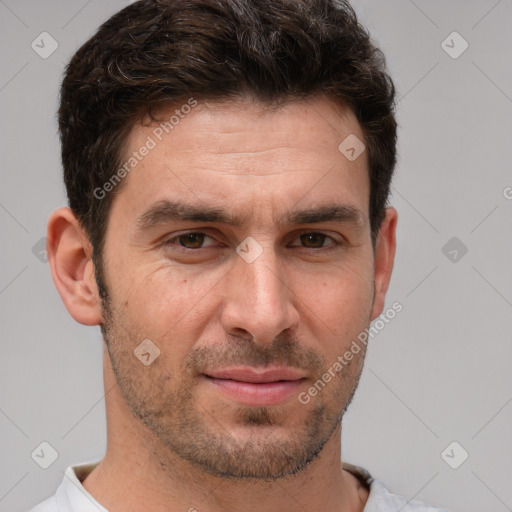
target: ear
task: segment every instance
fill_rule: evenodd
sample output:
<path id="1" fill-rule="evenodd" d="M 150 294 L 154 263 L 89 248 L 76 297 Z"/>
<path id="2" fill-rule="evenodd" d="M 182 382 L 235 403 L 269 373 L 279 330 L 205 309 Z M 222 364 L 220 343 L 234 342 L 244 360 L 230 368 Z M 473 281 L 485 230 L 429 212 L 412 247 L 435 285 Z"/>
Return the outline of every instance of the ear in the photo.
<path id="1" fill-rule="evenodd" d="M 85 325 L 99 325 L 102 321 L 100 301 L 94 273 L 94 266 L 91 258 L 92 248 L 85 233 L 77 219 L 69 208 L 60 208 L 52 213 L 48 222 L 47 237 L 47 253 L 54 283 L 67 309 L 73 318 L 78 322 Z"/>
<path id="2" fill-rule="evenodd" d="M 374 272 L 375 294 L 371 318 L 372 321 L 380 315 L 384 308 L 385 300 L 385 296 L 388 289 L 393 268 L 395 255 L 396 243 L 396 239 L 397 211 L 391 207 L 386 209 L 386 214 L 379 230 L 376 242 L 374 265 Z"/>

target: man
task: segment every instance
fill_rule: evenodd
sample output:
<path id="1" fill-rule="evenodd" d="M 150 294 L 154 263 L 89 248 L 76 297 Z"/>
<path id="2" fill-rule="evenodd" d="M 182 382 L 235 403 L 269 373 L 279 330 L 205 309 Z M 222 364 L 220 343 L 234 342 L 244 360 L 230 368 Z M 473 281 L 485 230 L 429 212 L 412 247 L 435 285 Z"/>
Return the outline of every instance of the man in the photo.
<path id="1" fill-rule="evenodd" d="M 107 421 L 107 451 L 102 461 L 69 467 L 55 495 L 34 508 L 33 512 L 104 511 L 117 512 L 301 510 L 384 512 L 397 510 L 440 511 L 424 504 L 398 497 L 362 468 L 341 460 L 341 420 L 356 390 L 367 348 L 361 333 L 383 312 L 395 254 L 396 211 L 386 205 L 396 158 L 395 91 L 381 55 L 347 3 L 339 0 L 143 0 L 127 7 L 107 21 L 70 61 L 62 84 L 59 120 L 65 181 L 70 207 L 54 211 L 48 224 L 48 254 L 54 282 L 71 316 L 84 325 L 101 325 L 104 341 L 104 374 Z"/>

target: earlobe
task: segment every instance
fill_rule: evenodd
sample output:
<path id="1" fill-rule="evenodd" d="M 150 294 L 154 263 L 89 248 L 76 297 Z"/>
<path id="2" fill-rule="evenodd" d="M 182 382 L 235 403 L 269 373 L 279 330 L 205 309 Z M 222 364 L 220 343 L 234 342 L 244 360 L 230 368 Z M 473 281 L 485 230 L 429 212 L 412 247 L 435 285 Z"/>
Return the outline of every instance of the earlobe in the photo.
<path id="1" fill-rule="evenodd" d="M 47 237 L 47 253 L 54 283 L 67 309 L 73 318 L 78 322 L 85 325 L 99 325 L 102 321 L 100 301 L 94 274 L 94 266 L 91 258 L 92 248 L 85 233 L 77 219 L 69 208 L 60 208 L 52 213 L 48 222 Z"/>
<path id="2" fill-rule="evenodd" d="M 374 272 L 375 294 L 371 318 L 372 321 L 380 315 L 384 311 L 385 298 L 389 285 L 393 268 L 396 248 L 396 239 L 397 211 L 391 207 L 386 209 L 386 215 L 383 221 L 377 237 L 375 252 Z"/>

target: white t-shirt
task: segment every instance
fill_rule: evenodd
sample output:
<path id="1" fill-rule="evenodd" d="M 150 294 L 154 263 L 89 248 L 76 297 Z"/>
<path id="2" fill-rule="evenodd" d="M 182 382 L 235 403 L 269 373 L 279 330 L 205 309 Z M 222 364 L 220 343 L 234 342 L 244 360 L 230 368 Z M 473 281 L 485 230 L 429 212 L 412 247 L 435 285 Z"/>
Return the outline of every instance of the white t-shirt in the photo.
<path id="1" fill-rule="evenodd" d="M 108 510 L 95 500 L 84 488 L 81 483 L 100 461 L 70 466 L 66 469 L 65 475 L 55 494 L 34 507 L 28 512 L 108 512 Z M 353 474 L 369 488 L 369 496 L 363 512 L 397 512 L 403 510 L 409 512 L 448 512 L 444 509 L 436 508 L 416 500 L 409 501 L 405 498 L 389 492 L 382 482 L 373 478 L 367 470 L 362 467 L 343 462 L 343 468 Z"/>

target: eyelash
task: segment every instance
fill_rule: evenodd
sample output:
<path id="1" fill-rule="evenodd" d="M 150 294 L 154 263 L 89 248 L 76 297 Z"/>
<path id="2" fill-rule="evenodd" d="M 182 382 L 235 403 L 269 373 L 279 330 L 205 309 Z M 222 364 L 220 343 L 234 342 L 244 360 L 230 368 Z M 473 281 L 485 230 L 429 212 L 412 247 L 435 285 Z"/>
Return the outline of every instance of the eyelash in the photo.
<path id="1" fill-rule="evenodd" d="M 188 231 L 175 236 L 165 242 L 164 245 L 178 251 L 189 254 L 194 252 L 198 252 L 207 249 L 209 247 L 191 248 L 184 247 L 175 242 L 180 238 L 190 234 L 202 234 L 209 238 L 213 239 L 213 237 L 202 231 Z M 302 249 L 308 252 L 328 254 L 340 246 L 344 245 L 344 242 L 335 239 L 329 235 L 319 232 L 311 231 L 313 232 L 304 232 L 296 236 L 296 239 L 304 235 L 320 235 L 326 238 L 329 238 L 334 242 L 327 247 L 311 248 L 303 247 Z"/>

